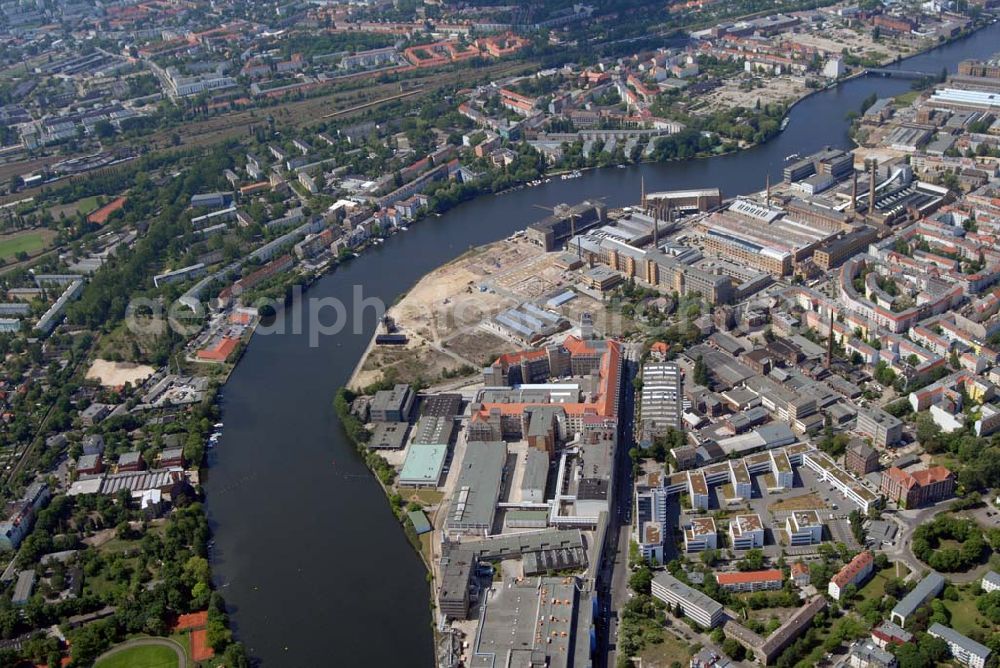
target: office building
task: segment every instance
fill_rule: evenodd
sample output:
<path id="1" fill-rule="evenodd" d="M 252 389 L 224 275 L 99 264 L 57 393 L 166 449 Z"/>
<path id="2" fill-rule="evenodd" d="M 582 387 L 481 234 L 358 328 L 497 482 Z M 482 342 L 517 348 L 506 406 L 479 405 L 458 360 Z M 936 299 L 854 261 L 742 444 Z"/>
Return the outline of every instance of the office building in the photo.
<path id="1" fill-rule="evenodd" d="M 873 443 L 880 448 L 885 448 L 897 444 L 902 438 L 902 421 L 878 408 L 859 408 L 857 414 L 857 431 L 864 436 L 871 438 Z"/>
<path id="2" fill-rule="evenodd" d="M 756 514 L 735 515 L 730 521 L 729 528 L 730 544 L 733 550 L 747 550 L 764 546 L 764 529 L 760 516 Z"/>
<path id="3" fill-rule="evenodd" d="M 717 529 L 714 519 L 710 517 L 695 517 L 690 520 L 687 526 L 684 527 L 684 531 L 685 551 L 689 553 L 706 551 L 712 549 L 717 549 Z"/>
<path id="4" fill-rule="evenodd" d="M 792 512 L 786 519 L 786 529 L 789 539 L 789 544 L 793 546 L 812 545 L 822 542 L 823 527 L 818 514 L 815 510 L 801 510 Z"/>
<path id="5" fill-rule="evenodd" d="M 941 466 L 935 466 L 927 469 L 910 473 L 893 466 L 882 475 L 881 490 L 887 499 L 895 502 L 902 508 L 911 509 L 949 498 L 954 494 L 956 479 L 952 472 Z"/>
<path id="6" fill-rule="evenodd" d="M 654 597 L 664 602 L 670 607 L 675 608 L 679 606 L 684 616 L 688 617 L 701 626 L 708 629 L 715 628 L 723 619 L 723 606 L 701 592 L 690 587 L 666 572 L 659 572 L 654 576 L 651 586 L 651 592 Z"/>
<path id="7" fill-rule="evenodd" d="M 668 429 L 681 429 L 683 409 L 683 384 L 679 365 L 672 363 L 647 363 L 642 368 L 642 386 L 640 404 L 640 426 L 639 443 L 644 447 L 650 447 L 656 438 L 665 434 Z"/>

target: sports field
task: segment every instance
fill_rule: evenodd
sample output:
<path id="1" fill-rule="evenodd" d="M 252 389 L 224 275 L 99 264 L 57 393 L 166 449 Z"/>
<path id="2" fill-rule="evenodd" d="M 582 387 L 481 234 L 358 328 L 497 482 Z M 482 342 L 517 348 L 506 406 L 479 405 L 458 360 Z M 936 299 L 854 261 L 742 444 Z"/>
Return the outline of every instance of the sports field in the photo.
<path id="1" fill-rule="evenodd" d="M 42 251 L 56 234 L 49 230 L 29 230 L 0 236 L 0 259 L 9 260 L 13 258 L 19 253 L 24 252 L 30 255 Z"/>
<path id="2" fill-rule="evenodd" d="M 178 662 L 175 651 L 169 647 L 157 645 L 148 645 L 129 648 L 110 655 L 96 664 L 94 668 L 177 668 Z"/>

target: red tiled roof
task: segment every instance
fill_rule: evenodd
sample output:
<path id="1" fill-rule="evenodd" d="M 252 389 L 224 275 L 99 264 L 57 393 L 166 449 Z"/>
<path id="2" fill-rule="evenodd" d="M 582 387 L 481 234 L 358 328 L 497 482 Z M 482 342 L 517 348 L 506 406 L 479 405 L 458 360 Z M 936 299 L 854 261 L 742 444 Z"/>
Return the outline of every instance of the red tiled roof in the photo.
<path id="1" fill-rule="evenodd" d="M 715 576 L 717 581 L 720 586 L 733 585 L 758 582 L 780 581 L 783 580 L 783 571 L 776 569 L 770 569 L 770 570 L 735 572 L 716 573 Z"/>
<path id="2" fill-rule="evenodd" d="M 925 470 L 917 471 L 912 474 L 912 477 L 919 485 L 924 486 L 947 480 L 952 474 L 950 470 L 942 466 L 935 466 Z"/>
<path id="3" fill-rule="evenodd" d="M 863 551 L 857 555 L 836 574 L 831 579 L 838 587 L 842 588 L 854 581 L 858 573 L 865 569 L 874 562 L 871 552 Z"/>
<path id="4" fill-rule="evenodd" d="M 226 361 L 239 344 L 239 338 L 223 337 L 214 346 L 197 351 L 198 359 L 209 361 Z"/>

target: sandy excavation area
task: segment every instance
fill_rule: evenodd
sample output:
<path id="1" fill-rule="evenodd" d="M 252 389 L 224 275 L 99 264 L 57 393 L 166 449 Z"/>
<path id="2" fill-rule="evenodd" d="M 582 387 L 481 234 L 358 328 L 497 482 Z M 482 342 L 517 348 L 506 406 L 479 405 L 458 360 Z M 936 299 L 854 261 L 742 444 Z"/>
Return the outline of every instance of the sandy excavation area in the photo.
<path id="1" fill-rule="evenodd" d="M 349 383 L 352 388 L 362 388 L 377 381 L 392 368 L 399 382 L 411 382 L 418 379 L 431 384 L 474 375 L 504 352 L 524 347 L 480 326 L 503 311 L 527 301 L 543 304 L 548 296 L 566 289 L 578 282 L 579 276 L 555 266 L 558 253 L 548 253 L 523 239 L 508 239 L 474 249 L 423 277 L 388 313 L 408 340 L 404 346 L 372 346 Z M 600 302 L 582 294 L 558 310 L 572 322 L 578 322 L 580 312 L 587 310 L 598 314 L 603 308 Z"/>
<path id="2" fill-rule="evenodd" d="M 104 387 L 118 387 L 128 383 L 137 386 L 155 373 L 155 369 L 151 366 L 126 362 L 117 362 L 101 359 L 96 359 L 87 371 L 86 380 L 96 380 Z"/>

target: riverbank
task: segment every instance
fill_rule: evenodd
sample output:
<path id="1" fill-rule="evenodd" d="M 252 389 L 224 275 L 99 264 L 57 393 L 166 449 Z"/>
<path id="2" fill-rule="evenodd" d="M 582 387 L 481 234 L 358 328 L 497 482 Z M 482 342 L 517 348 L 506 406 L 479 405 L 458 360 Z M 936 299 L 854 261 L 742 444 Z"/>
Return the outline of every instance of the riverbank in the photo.
<path id="1" fill-rule="evenodd" d="M 221 446 L 210 451 L 206 504 L 216 543 L 212 555 L 213 572 L 228 601 L 236 635 L 264 665 L 302 665 L 353 664 L 363 655 L 367 664 L 427 668 L 434 664 L 424 561 L 409 554 L 408 543 L 382 489 L 357 455 L 330 406 L 337 389 L 347 384 L 379 324 L 369 308 L 359 324 L 332 335 L 311 333 L 308 318 L 297 331 L 291 309 L 281 309 L 275 315 L 286 324 L 282 334 L 255 336 L 226 386 L 222 406 L 226 429 Z M 463 203 L 444 215 L 426 220 L 366 251 L 358 260 L 344 263 L 309 287 L 310 296 L 354 304 L 353 286 L 364 286 L 364 296 L 390 304 L 431 272 L 473 249 L 503 239 L 544 214 L 536 206 L 601 197 L 612 208 L 636 201 L 640 175 L 649 189 L 685 189 L 719 183 L 732 193 L 761 190 L 766 173 L 779 180 L 786 154 L 816 151 L 827 145 L 849 148 L 845 115 L 873 92 L 885 97 L 909 91 L 909 81 L 867 78 L 854 80 L 811 96 L 795 108 L 787 129 L 768 143 L 718 159 L 629 166 L 625 169 L 593 169 L 577 179 L 559 180 L 497 198 L 481 197 Z M 988 57 L 996 48 L 999 29 L 927 56 L 926 63 L 911 68 L 934 72 L 968 57 Z M 321 638 L 313 632 L 317 619 L 328 623 Z M 331 599 L 347 601 L 347 605 L 331 611 Z M 393 643 L 384 642 L 384 628 L 393 629 Z"/>

